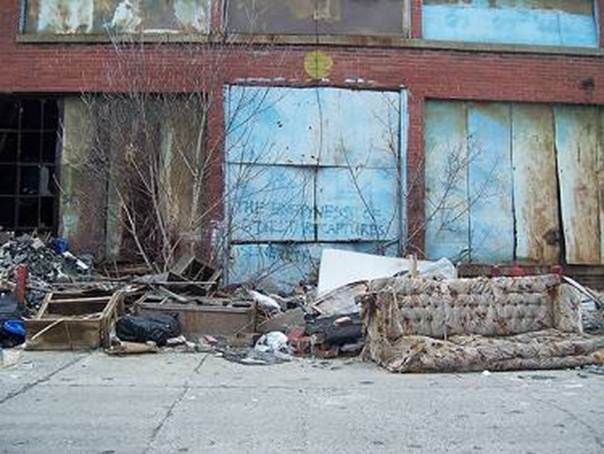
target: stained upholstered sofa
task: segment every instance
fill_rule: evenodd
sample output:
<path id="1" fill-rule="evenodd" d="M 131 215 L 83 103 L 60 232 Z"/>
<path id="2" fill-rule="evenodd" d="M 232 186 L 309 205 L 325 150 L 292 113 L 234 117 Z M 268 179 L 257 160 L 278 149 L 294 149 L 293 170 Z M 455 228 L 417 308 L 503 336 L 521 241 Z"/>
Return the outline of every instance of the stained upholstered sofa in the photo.
<path id="1" fill-rule="evenodd" d="M 562 368 L 604 362 L 604 335 L 584 334 L 581 321 L 581 300 L 573 288 L 561 283 L 557 274 L 516 278 L 479 278 L 473 279 L 435 280 L 402 277 L 375 281 L 369 284 L 369 291 L 360 298 L 365 338 L 364 357 L 375 361 L 393 372 L 430 372 Z"/>

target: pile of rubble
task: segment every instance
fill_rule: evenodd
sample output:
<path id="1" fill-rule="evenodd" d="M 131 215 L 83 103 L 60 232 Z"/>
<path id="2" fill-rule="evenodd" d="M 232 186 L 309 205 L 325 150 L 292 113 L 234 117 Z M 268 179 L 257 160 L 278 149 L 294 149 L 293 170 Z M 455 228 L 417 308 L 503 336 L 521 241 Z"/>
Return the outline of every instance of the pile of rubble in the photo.
<path id="1" fill-rule="evenodd" d="M 33 311 L 39 309 L 44 295 L 51 289 L 52 284 L 91 280 L 93 271 L 92 266 L 92 261 L 91 257 L 78 258 L 68 251 L 64 242 L 59 241 L 53 242 L 49 240 L 45 241 L 39 237 L 28 235 L 22 235 L 17 237 L 13 236 L 0 247 L 0 282 L 7 284 L 16 284 L 16 271 L 19 266 L 26 266 L 28 277 L 26 300 L 29 309 Z"/>

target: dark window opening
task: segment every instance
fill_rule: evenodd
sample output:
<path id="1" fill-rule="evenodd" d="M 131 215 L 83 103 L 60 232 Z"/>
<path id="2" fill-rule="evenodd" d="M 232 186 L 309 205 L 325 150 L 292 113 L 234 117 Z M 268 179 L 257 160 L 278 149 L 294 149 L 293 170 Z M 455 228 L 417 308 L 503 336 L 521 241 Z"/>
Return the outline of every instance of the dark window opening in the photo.
<path id="1" fill-rule="evenodd" d="M 229 0 L 227 8 L 227 31 L 237 33 L 284 34 L 319 34 L 386 35 L 400 36 L 406 34 L 407 27 L 406 22 L 408 4 L 407 0 L 293 0 L 289 1 L 275 0 Z"/>
<path id="2" fill-rule="evenodd" d="M 36 97 L 0 96 L 0 227 L 4 230 L 22 232 L 37 230 L 39 232 L 55 232 L 57 225 L 58 195 L 57 186 L 57 154 L 59 127 L 59 108 L 57 99 Z"/>

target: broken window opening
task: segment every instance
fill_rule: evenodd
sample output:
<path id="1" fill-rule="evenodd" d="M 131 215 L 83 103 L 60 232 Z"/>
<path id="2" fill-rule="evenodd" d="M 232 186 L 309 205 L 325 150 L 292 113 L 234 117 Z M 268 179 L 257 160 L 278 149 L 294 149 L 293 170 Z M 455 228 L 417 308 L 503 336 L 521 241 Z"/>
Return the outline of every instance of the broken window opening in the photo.
<path id="1" fill-rule="evenodd" d="M 56 176 L 57 152 L 57 140 L 59 128 L 59 109 L 57 99 L 36 97 L 0 96 L 0 178 L 0 227 L 5 230 L 20 232 L 34 231 L 43 232 L 56 232 L 57 216 L 56 212 L 58 208 Z"/>

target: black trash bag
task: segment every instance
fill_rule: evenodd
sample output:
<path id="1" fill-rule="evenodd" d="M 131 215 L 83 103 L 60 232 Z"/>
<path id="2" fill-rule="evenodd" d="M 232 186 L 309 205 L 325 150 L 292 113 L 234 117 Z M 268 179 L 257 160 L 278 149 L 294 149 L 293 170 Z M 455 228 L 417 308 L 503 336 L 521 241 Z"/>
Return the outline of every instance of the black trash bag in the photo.
<path id="1" fill-rule="evenodd" d="M 116 333 L 118 338 L 123 341 L 132 342 L 142 342 L 153 341 L 159 346 L 166 345 L 167 340 L 174 337 L 178 337 L 181 333 L 181 328 L 177 317 L 169 314 L 153 314 L 155 315 L 126 316 L 119 319 L 116 324 Z"/>
<path id="2" fill-rule="evenodd" d="M 8 290 L 0 290 L 0 348 L 10 348 L 24 343 L 26 339 L 25 325 L 22 318 L 22 309 L 14 293 Z"/>
<path id="3" fill-rule="evenodd" d="M 336 345 L 340 346 L 349 343 L 356 343 L 362 336 L 362 326 L 359 313 L 345 315 L 340 315 L 313 317 L 307 317 L 305 321 L 305 330 L 307 335 L 312 335 L 316 334 L 322 336 L 324 342 L 330 345 Z M 335 323 L 337 319 L 349 317 L 349 323 L 340 326 Z"/>

